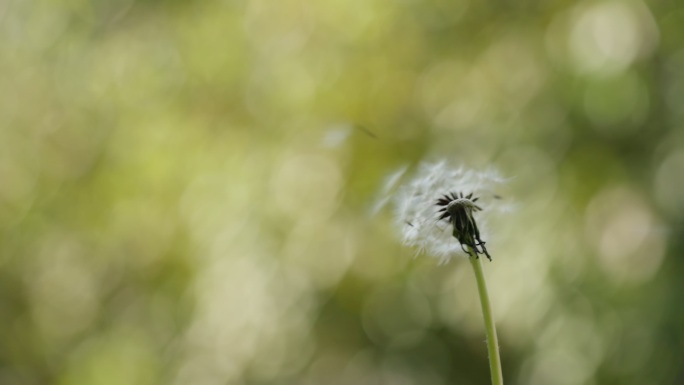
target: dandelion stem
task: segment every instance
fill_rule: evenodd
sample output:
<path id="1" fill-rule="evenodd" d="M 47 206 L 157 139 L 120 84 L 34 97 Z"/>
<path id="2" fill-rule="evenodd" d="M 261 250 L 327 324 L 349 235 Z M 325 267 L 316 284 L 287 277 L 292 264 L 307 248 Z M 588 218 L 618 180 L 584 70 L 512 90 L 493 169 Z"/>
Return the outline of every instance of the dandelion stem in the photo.
<path id="1" fill-rule="evenodd" d="M 503 385 L 503 379 L 501 363 L 499 352 L 497 333 L 492 313 L 485 279 L 482 266 L 482 259 L 471 256 L 469 259 L 473 268 L 476 278 L 478 289 L 483 315 L 486 335 L 492 385 Z M 471 255 L 478 256 L 471 247 L 470 247 Z"/>

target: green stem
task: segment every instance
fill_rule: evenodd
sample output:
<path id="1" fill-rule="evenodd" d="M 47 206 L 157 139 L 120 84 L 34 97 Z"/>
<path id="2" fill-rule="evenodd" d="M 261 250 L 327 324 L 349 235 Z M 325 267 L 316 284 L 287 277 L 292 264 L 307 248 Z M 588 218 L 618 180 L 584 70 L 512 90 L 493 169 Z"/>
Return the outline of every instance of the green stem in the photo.
<path id="1" fill-rule="evenodd" d="M 482 259 L 471 257 L 469 259 L 473 268 L 476 278 L 486 331 L 488 352 L 492 385 L 503 385 L 503 379 L 501 363 L 499 352 L 497 333 L 492 313 L 485 279 L 482 266 Z"/>

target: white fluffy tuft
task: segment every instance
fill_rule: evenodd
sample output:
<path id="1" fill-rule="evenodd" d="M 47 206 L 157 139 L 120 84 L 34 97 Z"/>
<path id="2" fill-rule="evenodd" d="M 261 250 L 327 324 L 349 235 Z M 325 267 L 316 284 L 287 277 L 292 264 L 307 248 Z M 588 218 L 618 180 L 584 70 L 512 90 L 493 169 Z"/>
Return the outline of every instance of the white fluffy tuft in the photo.
<path id="1" fill-rule="evenodd" d="M 445 220 L 440 221 L 436 201 L 443 195 L 454 192 L 461 192 L 465 195 L 473 193 L 473 197 L 481 198 L 475 203 L 484 210 L 476 212 L 474 216 L 480 231 L 482 240 L 489 243 L 491 236 L 488 225 L 496 215 L 506 211 L 506 207 L 499 199 L 495 199 L 496 192 L 506 180 L 496 170 L 476 171 L 462 167 L 451 168 L 446 161 L 434 163 L 425 163 L 421 165 L 413 179 L 400 187 L 394 199 L 395 209 L 395 222 L 401 233 L 404 244 L 414 248 L 420 253 L 424 253 L 439 259 L 440 263 L 447 263 L 453 256 L 468 256 L 462 249 L 458 240 L 453 237 L 451 225 Z"/>

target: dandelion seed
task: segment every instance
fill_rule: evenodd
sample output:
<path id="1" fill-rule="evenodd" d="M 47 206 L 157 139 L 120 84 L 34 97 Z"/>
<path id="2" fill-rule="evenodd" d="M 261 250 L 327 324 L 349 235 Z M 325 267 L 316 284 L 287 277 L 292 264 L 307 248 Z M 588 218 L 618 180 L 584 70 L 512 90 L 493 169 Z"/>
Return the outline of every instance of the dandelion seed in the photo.
<path id="1" fill-rule="evenodd" d="M 483 255 L 492 260 L 484 241 L 489 241 L 488 218 L 503 211 L 504 207 L 500 199 L 494 199 L 494 192 L 505 180 L 494 170 L 480 172 L 463 168 L 450 168 L 446 162 L 421 164 L 415 177 L 400 188 L 394 200 L 395 205 L 396 223 L 401 230 L 404 245 L 416 248 L 420 252 L 429 254 L 437 258 L 444 264 L 456 255 L 469 256 Z"/>

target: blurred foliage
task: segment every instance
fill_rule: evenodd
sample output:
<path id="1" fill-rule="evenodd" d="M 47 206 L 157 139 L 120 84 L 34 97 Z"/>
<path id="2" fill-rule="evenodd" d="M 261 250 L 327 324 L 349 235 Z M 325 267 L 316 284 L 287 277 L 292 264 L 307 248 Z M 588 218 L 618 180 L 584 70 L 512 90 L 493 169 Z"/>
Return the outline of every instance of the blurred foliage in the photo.
<path id="1" fill-rule="evenodd" d="M 474 281 L 465 262 L 440 266 L 401 247 L 391 223 L 391 207 L 374 214 L 384 180 L 394 171 L 426 159 L 448 159 L 476 166 L 495 165 L 512 178 L 503 196 L 518 205 L 490 246 L 495 262 L 486 265 L 508 384 L 680 384 L 684 382 L 684 261 L 684 4 L 661 1 L 529 1 L 407 0 L 319 1 L 7 0 L 0 3 L 0 237 L 0 384 L 112 385 L 117 384 L 488 384 L 487 358 Z"/>

